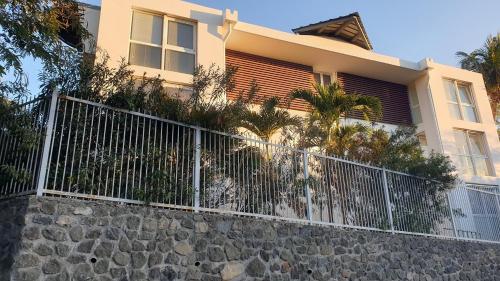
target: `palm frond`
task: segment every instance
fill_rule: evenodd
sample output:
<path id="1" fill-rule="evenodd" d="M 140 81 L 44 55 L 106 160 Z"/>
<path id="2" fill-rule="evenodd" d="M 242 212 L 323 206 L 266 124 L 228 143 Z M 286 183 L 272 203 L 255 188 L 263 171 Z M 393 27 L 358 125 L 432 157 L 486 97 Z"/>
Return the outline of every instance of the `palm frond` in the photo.
<path id="1" fill-rule="evenodd" d="M 248 130 L 256 135 L 264 141 L 269 141 L 273 135 L 281 129 L 290 126 L 301 126 L 301 118 L 295 116 L 291 116 L 287 110 L 279 108 L 280 99 L 275 96 L 264 101 L 259 110 L 258 111 L 246 110 L 241 113 L 241 117 L 240 126 Z"/>

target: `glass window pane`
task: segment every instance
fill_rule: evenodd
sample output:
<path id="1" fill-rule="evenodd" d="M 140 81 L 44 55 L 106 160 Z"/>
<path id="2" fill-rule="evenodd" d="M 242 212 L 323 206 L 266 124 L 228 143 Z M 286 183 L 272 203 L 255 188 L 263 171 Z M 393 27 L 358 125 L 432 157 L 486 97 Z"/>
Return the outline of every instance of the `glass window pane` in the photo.
<path id="1" fill-rule="evenodd" d="M 486 155 L 484 148 L 482 134 L 474 133 L 470 133 L 469 136 L 470 141 L 471 145 L 471 150 L 473 155 L 480 155 L 485 157 Z"/>
<path id="2" fill-rule="evenodd" d="M 467 86 L 459 85 L 458 87 L 460 98 L 462 104 L 467 104 L 472 105 L 472 99 L 470 98 L 470 94 Z"/>
<path id="3" fill-rule="evenodd" d="M 323 75 L 323 81 L 324 85 L 330 85 L 331 83 L 331 76 L 329 75 Z"/>
<path id="4" fill-rule="evenodd" d="M 484 158 L 473 158 L 475 166 L 476 167 L 477 175 L 482 176 L 489 176 L 490 174 L 488 164 L 488 159 Z"/>
<path id="5" fill-rule="evenodd" d="M 472 122 L 478 122 L 477 116 L 476 115 L 474 107 L 470 106 L 464 106 L 462 107 L 465 119 L 466 120 Z"/>
<path id="6" fill-rule="evenodd" d="M 189 74 L 193 74 L 195 66 L 195 58 L 194 54 L 187 53 L 170 50 L 166 50 L 165 66 L 167 70 L 184 73 Z"/>
<path id="7" fill-rule="evenodd" d="M 450 103 L 448 105 L 449 112 L 452 118 L 455 119 L 460 120 L 462 119 L 459 106 L 458 104 Z"/>
<path id="8" fill-rule="evenodd" d="M 410 100 L 410 104 L 413 106 L 418 106 L 419 104 L 419 102 L 417 94 L 413 92 L 410 92 L 409 96 Z"/>
<path id="9" fill-rule="evenodd" d="M 469 155 L 468 147 L 467 143 L 466 134 L 464 131 L 459 130 L 455 130 L 454 133 L 455 142 L 456 146 L 456 153 L 458 154 L 465 155 Z"/>
<path id="10" fill-rule="evenodd" d="M 321 84 L 321 74 L 318 73 L 314 73 L 314 79 L 316 84 Z"/>
<path id="11" fill-rule="evenodd" d="M 190 49 L 194 49 L 194 38 L 193 36 L 194 32 L 194 28 L 192 25 L 171 21 L 169 21 L 168 26 L 168 38 L 167 43 L 170 45 L 182 47 Z"/>
<path id="12" fill-rule="evenodd" d="M 133 18 L 131 35 L 131 39 L 134 40 L 152 44 L 161 45 L 162 43 L 163 17 L 138 12 L 134 10 L 133 14 Z"/>
<path id="13" fill-rule="evenodd" d="M 472 163 L 472 159 L 471 157 L 464 156 L 460 156 L 456 157 L 457 160 L 455 164 L 456 164 L 457 168 L 458 171 L 466 175 L 474 175 L 474 171 Z"/>
<path id="14" fill-rule="evenodd" d="M 453 81 L 449 80 L 444 80 L 445 85 L 445 89 L 448 100 L 454 102 L 458 102 L 457 97 L 456 91 L 455 84 Z"/>
<path id="15" fill-rule="evenodd" d="M 414 124 L 418 124 L 422 123 L 422 118 L 420 108 L 419 106 L 415 106 L 417 107 L 412 107 L 411 110 L 412 115 L 412 119 L 414 123 Z"/>
<path id="16" fill-rule="evenodd" d="M 161 48 L 132 43 L 130 45 L 129 63 L 134 65 L 138 65 L 148 67 L 160 69 L 161 67 Z"/>

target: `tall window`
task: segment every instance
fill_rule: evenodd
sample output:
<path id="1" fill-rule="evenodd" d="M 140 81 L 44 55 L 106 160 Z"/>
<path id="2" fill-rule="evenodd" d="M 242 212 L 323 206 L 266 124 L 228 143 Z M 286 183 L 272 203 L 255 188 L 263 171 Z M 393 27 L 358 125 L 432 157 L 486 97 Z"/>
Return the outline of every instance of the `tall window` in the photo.
<path id="1" fill-rule="evenodd" d="M 471 93 L 469 85 L 452 80 L 445 79 L 444 81 L 448 102 L 448 108 L 451 115 L 454 119 L 460 120 L 464 120 L 472 122 L 478 122 L 477 115 L 473 99 Z"/>
<path id="2" fill-rule="evenodd" d="M 131 64 L 189 74 L 193 74 L 196 62 L 196 57 L 195 24 L 163 16 L 155 15 L 143 12 L 133 11 L 133 16 L 130 41 L 129 61 Z"/>
<path id="3" fill-rule="evenodd" d="M 462 172 L 469 175 L 487 176 L 491 175 L 490 163 L 485 149 L 484 136 L 482 133 L 462 130 L 454 130 L 454 134 L 456 146 L 456 153 L 455 153 L 457 168 Z"/>
<path id="4" fill-rule="evenodd" d="M 314 77 L 315 81 L 317 84 L 326 85 L 330 85 L 332 82 L 332 78 L 330 74 L 320 73 L 314 73 Z"/>
<path id="5" fill-rule="evenodd" d="M 409 94 L 410 105 L 411 109 L 412 119 L 414 123 L 414 124 L 418 124 L 422 123 L 422 119 L 419 102 L 418 97 L 416 92 L 411 91 Z"/>

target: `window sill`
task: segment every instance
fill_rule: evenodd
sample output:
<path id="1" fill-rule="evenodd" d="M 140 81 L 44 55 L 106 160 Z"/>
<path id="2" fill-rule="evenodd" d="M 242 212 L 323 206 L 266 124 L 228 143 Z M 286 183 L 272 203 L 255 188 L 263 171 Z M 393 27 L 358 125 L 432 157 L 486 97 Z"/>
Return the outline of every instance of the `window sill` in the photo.
<path id="1" fill-rule="evenodd" d="M 147 77 L 153 78 L 158 76 L 163 79 L 168 83 L 173 84 L 188 85 L 192 85 L 193 81 L 193 74 L 188 74 L 158 69 L 141 66 L 134 65 L 130 65 L 130 67 L 134 72 L 134 76 L 140 76 L 144 75 Z"/>

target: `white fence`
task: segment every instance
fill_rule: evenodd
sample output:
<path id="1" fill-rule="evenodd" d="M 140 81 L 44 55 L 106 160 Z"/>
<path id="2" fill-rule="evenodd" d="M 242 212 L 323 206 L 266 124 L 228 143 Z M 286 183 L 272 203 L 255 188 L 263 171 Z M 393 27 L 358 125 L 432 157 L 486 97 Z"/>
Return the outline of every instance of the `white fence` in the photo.
<path id="1" fill-rule="evenodd" d="M 374 230 L 481 241 L 500 241 L 500 210 L 498 188 L 462 185 L 447 193 L 441 192 L 440 183 L 406 174 L 245 137 L 213 131 L 160 118 L 146 114 L 119 109 L 71 97 L 54 95 L 50 98 L 34 100 L 18 108 L 9 124 L 1 124 L 0 139 L 0 162 L 4 176 L 9 174 L 8 180 L 0 181 L 0 198 L 28 194 L 65 196 L 139 204 L 145 202 L 153 206 L 225 213 Z M 28 129 L 31 134 L 23 134 L 20 128 Z"/>

